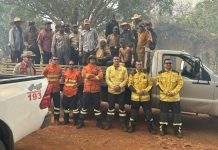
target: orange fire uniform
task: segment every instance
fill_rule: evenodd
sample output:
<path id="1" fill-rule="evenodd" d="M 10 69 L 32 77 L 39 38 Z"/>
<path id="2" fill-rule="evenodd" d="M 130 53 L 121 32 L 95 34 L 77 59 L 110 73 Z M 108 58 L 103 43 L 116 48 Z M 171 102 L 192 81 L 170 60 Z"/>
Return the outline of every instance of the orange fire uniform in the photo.
<path id="1" fill-rule="evenodd" d="M 43 71 L 43 75 L 48 79 L 49 84 L 53 85 L 52 86 L 51 93 L 59 92 L 60 90 L 60 85 L 59 80 L 61 77 L 62 73 L 61 66 L 56 64 L 57 65 L 52 64 L 48 64 L 44 69 Z"/>
<path id="2" fill-rule="evenodd" d="M 82 76 L 84 79 L 84 87 L 83 92 L 85 92 L 96 93 L 101 91 L 101 81 L 103 78 L 103 73 L 101 67 L 95 65 L 89 64 L 88 65 L 84 67 L 82 72 Z"/>
<path id="3" fill-rule="evenodd" d="M 80 84 L 81 80 L 81 76 L 79 72 L 79 71 L 72 69 L 74 70 L 72 70 L 68 68 L 64 73 L 63 79 L 64 85 L 64 87 L 63 92 L 65 96 L 70 97 L 76 95 L 78 90 L 78 85 Z"/>

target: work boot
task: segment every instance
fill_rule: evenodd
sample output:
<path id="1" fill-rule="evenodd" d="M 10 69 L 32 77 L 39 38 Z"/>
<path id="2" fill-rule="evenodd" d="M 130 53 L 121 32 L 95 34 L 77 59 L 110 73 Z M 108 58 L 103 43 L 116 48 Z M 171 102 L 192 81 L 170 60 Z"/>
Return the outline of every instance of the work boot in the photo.
<path id="1" fill-rule="evenodd" d="M 112 128 L 112 122 L 107 121 L 106 126 L 103 128 L 106 130 L 108 130 Z"/>
<path id="2" fill-rule="evenodd" d="M 127 132 L 128 130 L 126 125 L 125 118 L 121 118 L 120 120 L 121 128 L 124 132 Z"/>
<path id="3" fill-rule="evenodd" d="M 160 134 L 161 136 L 165 136 L 167 133 L 167 125 L 163 124 L 161 125 L 160 126 Z"/>
<path id="4" fill-rule="evenodd" d="M 135 130 L 135 125 L 133 121 L 130 121 L 128 127 L 128 131 L 129 133 L 133 133 Z"/>
<path id="5" fill-rule="evenodd" d="M 55 119 L 54 122 L 55 125 L 60 125 L 60 124 L 59 120 Z"/>
<path id="6" fill-rule="evenodd" d="M 148 124 L 148 130 L 151 134 L 155 134 L 156 132 L 156 130 L 155 130 L 153 121 L 149 121 Z"/>
<path id="7" fill-rule="evenodd" d="M 112 128 L 112 123 L 114 116 L 108 115 L 107 117 L 106 126 L 103 128 L 106 130 L 108 130 Z"/>
<path id="8" fill-rule="evenodd" d="M 181 131 L 181 126 L 177 125 L 176 125 L 174 126 L 173 127 L 174 133 L 177 138 L 182 138 L 183 137 Z"/>
<path id="9" fill-rule="evenodd" d="M 79 114 L 73 114 L 73 125 L 77 125 L 78 124 Z"/>
<path id="10" fill-rule="evenodd" d="M 64 113 L 64 125 L 67 125 L 69 122 L 69 113 L 67 114 L 68 113 Z"/>
<path id="11" fill-rule="evenodd" d="M 77 129 L 81 129 L 80 128 L 84 127 L 84 120 L 80 119 L 82 120 L 79 120 L 77 125 L 76 126 Z"/>
<path id="12" fill-rule="evenodd" d="M 105 128 L 104 127 L 102 123 L 102 120 L 100 119 L 96 121 L 96 127 L 97 127 L 101 129 Z"/>

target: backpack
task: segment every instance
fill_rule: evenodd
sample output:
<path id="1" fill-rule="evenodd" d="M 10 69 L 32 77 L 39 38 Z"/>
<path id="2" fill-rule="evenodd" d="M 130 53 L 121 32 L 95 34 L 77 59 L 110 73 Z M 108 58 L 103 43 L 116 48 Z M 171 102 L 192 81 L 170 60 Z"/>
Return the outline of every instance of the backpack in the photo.
<path id="1" fill-rule="evenodd" d="M 157 40 L 157 34 L 152 30 L 154 29 L 149 29 L 150 32 L 152 37 L 152 41 L 149 47 L 152 51 L 153 50 L 156 48 Z"/>

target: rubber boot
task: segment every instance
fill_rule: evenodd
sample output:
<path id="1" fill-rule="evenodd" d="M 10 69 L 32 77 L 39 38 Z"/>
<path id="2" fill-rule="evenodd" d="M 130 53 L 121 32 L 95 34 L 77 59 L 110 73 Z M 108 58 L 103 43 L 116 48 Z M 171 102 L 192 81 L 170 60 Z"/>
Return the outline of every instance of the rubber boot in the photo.
<path id="1" fill-rule="evenodd" d="M 160 134 L 161 136 L 165 136 L 167 133 L 167 125 L 163 124 L 161 125 L 160 126 Z"/>
<path id="2" fill-rule="evenodd" d="M 104 128 L 106 130 L 108 130 L 112 128 L 112 123 L 114 116 L 110 115 L 108 115 L 107 118 L 106 124 Z"/>
<path id="3" fill-rule="evenodd" d="M 84 128 L 84 120 L 82 119 L 81 118 L 78 122 L 77 126 L 75 127 L 78 129 L 82 128 L 83 126 Z"/>
<path id="4" fill-rule="evenodd" d="M 79 118 L 79 114 L 73 114 L 73 125 L 77 125 L 78 123 Z"/>
<path id="5" fill-rule="evenodd" d="M 182 138 L 183 137 L 182 134 L 181 130 L 181 126 L 177 125 L 173 126 L 174 133 L 177 138 Z"/>
<path id="6" fill-rule="evenodd" d="M 154 125 L 154 122 L 153 121 L 149 121 L 148 124 L 148 130 L 151 134 L 155 134 L 156 132 Z"/>
<path id="7" fill-rule="evenodd" d="M 64 125 L 67 125 L 69 122 L 69 113 L 64 113 Z"/>
<path id="8" fill-rule="evenodd" d="M 128 127 L 128 131 L 129 133 L 133 133 L 135 130 L 135 122 L 131 121 L 129 121 Z"/>
<path id="9" fill-rule="evenodd" d="M 97 119 L 96 122 L 96 127 L 100 128 L 101 129 L 105 128 L 104 127 L 102 123 L 102 119 Z"/>
<path id="10" fill-rule="evenodd" d="M 125 132 L 129 131 L 128 130 L 126 124 L 125 118 L 123 117 L 120 118 L 121 129 Z"/>
<path id="11" fill-rule="evenodd" d="M 59 119 L 60 115 L 59 114 L 55 114 L 54 117 L 54 124 L 56 125 L 60 125 Z"/>

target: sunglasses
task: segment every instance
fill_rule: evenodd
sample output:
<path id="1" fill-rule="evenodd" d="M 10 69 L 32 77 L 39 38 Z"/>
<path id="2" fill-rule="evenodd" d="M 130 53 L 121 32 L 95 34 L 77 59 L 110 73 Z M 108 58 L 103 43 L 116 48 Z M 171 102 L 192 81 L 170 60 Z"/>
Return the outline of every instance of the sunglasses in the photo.
<path id="1" fill-rule="evenodd" d="M 59 59 L 52 59 L 56 61 L 57 60 Z"/>
<path id="2" fill-rule="evenodd" d="M 68 64 L 71 65 L 75 65 L 73 64 Z"/>
<path id="3" fill-rule="evenodd" d="M 173 64 L 171 63 L 164 63 L 167 64 Z"/>

